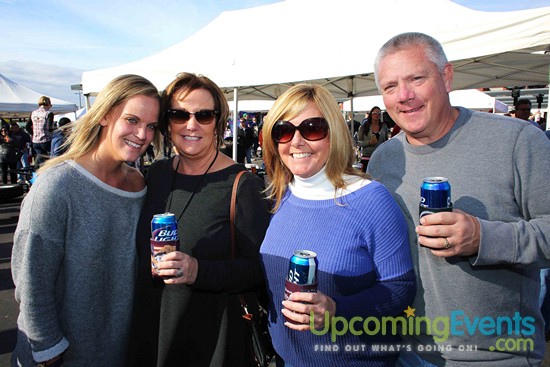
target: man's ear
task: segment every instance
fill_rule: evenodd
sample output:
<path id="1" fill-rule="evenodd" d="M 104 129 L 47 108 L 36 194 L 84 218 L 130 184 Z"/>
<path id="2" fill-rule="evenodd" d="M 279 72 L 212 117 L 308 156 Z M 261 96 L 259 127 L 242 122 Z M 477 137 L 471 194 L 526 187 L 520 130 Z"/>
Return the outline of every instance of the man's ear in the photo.
<path id="1" fill-rule="evenodd" d="M 444 67 L 442 72 L 444 81 L 445 82 L 446 90 L 449 94 L 452 90 L 452 85 L 454 74 L 454 68 L 452 64 L 451 63 L 447 63 Z"/>

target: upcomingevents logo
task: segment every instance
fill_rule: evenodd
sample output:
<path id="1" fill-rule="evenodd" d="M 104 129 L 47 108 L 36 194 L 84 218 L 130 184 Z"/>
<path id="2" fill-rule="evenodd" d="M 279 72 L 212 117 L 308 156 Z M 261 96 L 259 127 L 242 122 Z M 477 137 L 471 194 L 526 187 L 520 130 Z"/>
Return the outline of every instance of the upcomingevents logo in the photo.
<path id="1" fill-rule="evenodd" d="M 349 319 L 338 316 L 330 318 L 327 311 L 325 315 L 323 329 L 316 330 L 313 321 L 313 315 L 310 315 L 310 329 L 313 334 L 320 336 L 330 333 L 331 341 L 336 344 L 338 338 L 349 333 L 356 336 L 367 335 L 419 335 L 424 332 L 433 336 L 435 343 L 443 343 L 448 340 L 449 336 L 460 336 L 480 334 L 487 336 L 492 336 L 496 338 L 495 345 L 488 349 L 492 351 L 525 351 L 534 349 L 534 341 L 532 337 L 535 332 L 535 319 L 530 316 L 522 316 L 519 311 L 510 316 L 470 316 L 459 310 L 452 310 L 450 315 L 431 318 L 424 316 L 415 316 L 415 310 L 409 306 L 404 312 L 405 316 L 366 317 L 356 316 Z"/>

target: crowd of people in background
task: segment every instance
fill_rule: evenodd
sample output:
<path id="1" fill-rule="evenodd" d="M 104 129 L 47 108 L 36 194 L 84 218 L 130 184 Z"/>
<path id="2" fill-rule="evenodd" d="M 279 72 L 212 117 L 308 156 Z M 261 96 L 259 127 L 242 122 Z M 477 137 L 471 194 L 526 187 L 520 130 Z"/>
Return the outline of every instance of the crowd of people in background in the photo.
<path id="1" fill-rule="evenodd" d="M 43 96 L 38 101 L 39 108 L 31 114 L 26 123 L 2 121 L 2 131 L 7 134 L 0 139 L 0 163 L 3 168 L 3 183 L 24 183 L 30 174 L 21 171 L 27 169 L 38 169 L 45 160 L 60 155 L 67 149 L 67 145 L 62 146 L 71 130 L 71 120 L 67 117 L 62 117 L 55 123 L 49 97 Z M 351 121 L 353 121 L 353 142 L 356 152 L 356 164 L 365 173 L 372 154 L 377 147 L 400 132 L 401 128 L 392 119 L 388 113 L 377 106 L 373 106 L 364 116 L 362 122 L 346 117 L 346 123 L 351 133 Z M 263 123 L 266 116 L 265 112 L 249 113 L 243 112 L 236 125 L 237 131 L 237 151 L 235 159 L 238 163 L 249 164 L 259 160 L 263 168 L 262 134 Z M 550 131 L 546 133 L 546 119 L 540 108 L 534 109 L 530 100 L 526 98 L 516 99 L 513 107 L 504 116 L 513 117 L 529 121 L 532 125 L 541 129 L 550 137 Z M 127 162 L 143 171 L 158 158 L 170 158 L 174 152 L 171 142 L 164 137 L 157 152 L 152 144 L 143 156 L 135 162 Z M 233 158 L 233 121 L 228 118 L 220 151 Z M 14 135 L 16 148 L 9 148 L 8 136 Z M 12 182 L 8 179 L 13 169 L 18 178 Z M 14 158 L 16 167 L 12 168 Z M 344 105 L 339 103 L 340 109 Z M 12 151 L 16 151 L 15 158 Z"/>
<path id="2" fill-rule="evenodd" d="M 454 72 L 439 41 L 423 33 L 403 33 L 388 40 L 376 54 L 374 76 L 386 110 L 374 105 L 360 122 L 347 118 L 327 88 L 313 84 L 296 84 L 281 95 L 268 113 L 242 114 L 236 124 L 229 120 L 229 107 L 221 89 L 206 76 L 182 72 L 160 93 L 150 81 L 138 75 L 123 75 L 110 82 L 79 121 L 63 118 L 55 125 L 49 97 L 42 96 L 26 127 L 2 123 L 0 139 L 2 182 L 18 183 L 29 164 L 38 171 L 38 179 L 24 199 L 14 239 L 12 269 L 20 309 L 17 346 L 13 354 L 13 366 L 99 365 L 104 366 L 255 366 L 238 294 L 255 291 L 266 309 L 277 367 L 339 366 L 418 367 L 478 365 L 508 367 L 541 365 L 550 331 L 550 296 L 546 282 L 550 277 L 550 200 L 545 183 L 550 182 L 550 138 L 544 117 L 525 99 L 516 100 L 512 118 L 451 106 L 449 99 Z M 317 291 L 288 293 L 285 284 L 290 256 L 301 248 L 318 254 Z M 452 186 L 452 210 L 419 217 L 420 184 L 429 176 L 445 176 Z M 169 212 L 176 216 L 178 238 L 175 250 L 154 259 L 157 273 L 151 274 L 151 221 L 154 215 Z M 369 321 L 400 318 L 428 320 L 423 323 L 409 322 L 410 332 L 368 333 Z M 445 336 L 432 322 L 457 315 L 462 326 L 467 318 L 484 317 L 476 330 L 453 327 Z M 502 350 L 495 347 L 497 333 L 513 339 L 519 335 L 532 341 L 531 350 Z M 340 338 L 339 349 L 321 350 L 335 343 L 336 320 L 353 325 Z M 255 158 L 263 160 L 266 178 L 246 171 Z M 404 349 L 372 349 L 372 345 L 405 345 Z M 522 321 L 502 328 L 502 318 Z M 460 350 L 466 344 L 475 345 L 475 350 Z M 236 216 L 231 217 L 234 196 Z M 236 160 L 232 160 L 236 136 Z"/>

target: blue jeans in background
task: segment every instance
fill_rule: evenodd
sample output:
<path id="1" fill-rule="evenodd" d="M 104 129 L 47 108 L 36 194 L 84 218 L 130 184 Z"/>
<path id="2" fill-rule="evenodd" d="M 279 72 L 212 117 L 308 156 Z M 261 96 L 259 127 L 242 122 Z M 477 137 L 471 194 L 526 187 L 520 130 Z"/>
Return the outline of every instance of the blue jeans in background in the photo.
<path id="1" fill-rule="evenodd" d="M 41 143 L 34 143 L 33 141 L 33 148 L 35 152 L 35 159 L 34 166 L 37 170 L 50 156 L 51 144 L 51 140 L 47 142 Z"/>
<path id="2" fill-rule="evenodd" d="M 544 328 L 545 334 L 550 333 L 550 293 L 548 288 L 547 288 L 550 283 L 550 268 L 540 269 L 540 279 L 541 285 L 539 299 L 539 303 L 544 322 Z"/>

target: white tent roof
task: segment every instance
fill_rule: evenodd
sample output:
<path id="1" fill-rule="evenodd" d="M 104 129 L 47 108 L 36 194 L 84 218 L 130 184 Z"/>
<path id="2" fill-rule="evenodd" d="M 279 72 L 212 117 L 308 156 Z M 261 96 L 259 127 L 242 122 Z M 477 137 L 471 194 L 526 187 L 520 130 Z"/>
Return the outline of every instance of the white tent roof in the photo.
<path id="1" fill-rule="evenodd" d="M 65 117 L 70 119 L 70 120 L 74 122 L 75 121 L 84 115 L 87 111 L 86 107 L 82 107 L 84 108 L 77 109 L 76 111 L 62 114 L 56 114 L 54 117 L 54 121 L 57 122 L 62 118 Z"/>
<path id="2" fill-rule="evenodd" d="M 507 113 L 509 110 L 508 105 L 478 90 L 458 90 L 450 92 L 450 101 L 453 106 L 462 106 L 474 110 L 499 113 Z"/>
<path id="3" fill-rule="evenodd" d="M 38 99 L 44 95 L 20 85 L 0 74 L 0 117 L 6 118 L 29 117 L 30 113 L 38 108 Z M 73 112 L 77 110 L 77 105 L 58 99 L 50 97 L 52 108 L 50 109 L 54 114 L 61 113 Z"/>
<path id="4" fill-rule="evenodd" d="M 388 0 L 379 2 L 359 0 L 289 0 L 283 2 L 241 10 L 224 12 L 196 34 L 176 45 L 148 58 L 116 67 L 82 73 L 83 94 L 98 93 L 108 81 L 121 74 L 136 73 L 148 78 L 161 90 L 180 72 L 185 71 L 204 74 L 224 88 L 229 96 L 238 87 L 239 99 L 274 99 L 291 85 L 305 80 L 326 85 L 337 99 L 378 94 L 373 78 L 373 62 L 378 48 L 392 36 L 402 32 L 417 31 L 432 35 L 442 43 L 449 58 L 455 64 L 455 78 L 454 89 L 466 89 L 483 87 L 548 84 L 550 56 L 540 53 L 550 46 L 550 7 L 512 12 L 484 12 L 472 10 L 447 0 Z M 250 20 L 259 27 L 241 26 L 243 19 Z"/>
<path id="5" fill-rule="evenodd" d="M 274 103 L 274 100 L 238 100 L 238 107 L 239 111 L 256 112 L 269 111 Z M 235 101 L 228 101 L 229 107 L 231 111 L 235 110 Z"/>
<path id="6" fill-rule="evenodd" d="M 508 105 L 492 97 L 481 91 L 474 89 L 469 90 L 458 90 L 450 92 L 450 101 L 453 106 L 460 106 L 475 110 L 488 112 L 492 110 L 497 113 L 505 113 L 509 110 Z M 385 107 L 382 96 L 377 95 L 375 96 L 370 96 L 358 97 L 353 99 L 353 111 L 369 111 L 372 107 L 377 106 L 384 111 Z M 345 111 L 351 111 L 351 101 L 345 101 L 343 107 Z"/>

